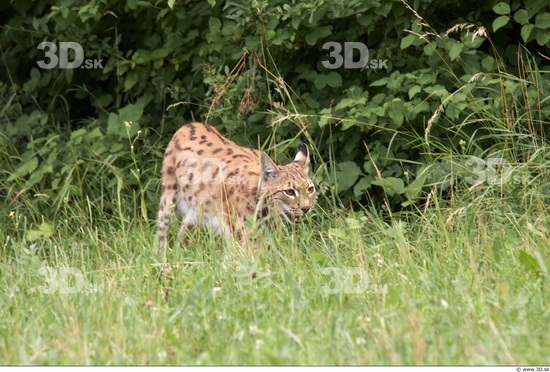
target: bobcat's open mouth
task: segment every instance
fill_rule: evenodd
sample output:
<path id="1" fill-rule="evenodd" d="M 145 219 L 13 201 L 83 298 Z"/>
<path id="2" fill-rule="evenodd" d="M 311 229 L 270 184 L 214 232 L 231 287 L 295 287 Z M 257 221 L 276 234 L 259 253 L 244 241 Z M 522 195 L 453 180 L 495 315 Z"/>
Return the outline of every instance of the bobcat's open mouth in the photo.
<path id="1" fill-rule="evenodd" d="M 297 215 L 293 214 L 289 211 L 284 211 L 284 214 L 287 220 L 292 223 L 301 223 L 305 216 L 305 214 L 304 213 Z"/>

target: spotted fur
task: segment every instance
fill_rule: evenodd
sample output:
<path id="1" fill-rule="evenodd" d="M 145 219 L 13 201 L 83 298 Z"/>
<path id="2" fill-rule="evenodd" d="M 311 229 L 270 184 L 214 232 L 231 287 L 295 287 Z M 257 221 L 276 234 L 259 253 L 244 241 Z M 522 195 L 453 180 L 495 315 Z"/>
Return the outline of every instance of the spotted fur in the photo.
<path id="1" fill-rule="evenodd" d="M 171 203 L 175 205 L 176 214 L 181 220 L 180 235 L 185 235 L 187 229 L 199 225 L 210 229 L 218 234 L 229 236 L 233 233 L 241 234 L 244 228 L 244 220 L 247 215 L 258 215 L 267 218 L 278 215 L 288 222 L 297 223 L 314 207 L 316 195 L 316 190 L 308 175 L 309 153 L 307 146 L 302 144 L 293 162 L 285 166 L 277 166 L 267 154 L 256 150 L 242 147 L 224 137 L 212 126 L 201 123 L 191 123 L 179 128 L 166 148 L 162 169 L 162 182 L 157 224 L 157 233 L 159 240 L 159 252 L 164 258 L 166 241 L 166 233 L 170 220 Z"/>

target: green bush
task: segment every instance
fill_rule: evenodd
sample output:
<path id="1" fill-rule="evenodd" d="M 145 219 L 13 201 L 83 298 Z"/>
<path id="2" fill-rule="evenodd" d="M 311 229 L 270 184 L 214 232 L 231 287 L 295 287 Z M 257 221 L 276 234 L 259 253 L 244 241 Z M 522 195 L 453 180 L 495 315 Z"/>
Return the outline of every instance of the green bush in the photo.
<path id="1" fill-rule="evenodd" d="M 445 193 L 468 176 L 468 157 L 512 156 L 509 161 L 526 161 L 541 148 L 547 135 L 549 109 L 546 47 L 550 46 L 550 17 L 548 1 L 528 1 L 523 8 L 516 2 L 461 4 L 451 1 L 353 1 L 319 0 L 303 2 L 242 0 L 130 1 L 122 2 L 64 0 L 53 5 L 48 1 L 12 0 L 2 8 L 0 88 L 3 168 L 0 191 L 8 204 L 23 203 L 41 214 L 54 215 L 66 200 L 88 200 L 105 213 L 118 213 L 111 201 L 124 188 L 129 207 L 139 197 L 139 216 L 154 214 L 156 195 L 162 149 L 178 126 L 193 120 L 208 121 L 240 143 L 250 146 L 261 144 L 284 160 L 287 149 L 296 147 L 300 139 L 313 143 L 316 179 L 327 196 L 338 194 L 342 201 L 363 202 L 369 197 L 394 209 L 417 205 L 436 189 Z M 48 59 L 37 46 L 42 42 L 79 42 L 87 59 L 101 60 L 102 69 L 40 69 L 36 62 Z M 379 61 L 382 68 L 328 69 L 322 63 L 330 59 L 323 45 L 327 42 L 363 42 L 369 49 L 369 61 Z M 536 142 L 536 147 L 521 146 Z"/>

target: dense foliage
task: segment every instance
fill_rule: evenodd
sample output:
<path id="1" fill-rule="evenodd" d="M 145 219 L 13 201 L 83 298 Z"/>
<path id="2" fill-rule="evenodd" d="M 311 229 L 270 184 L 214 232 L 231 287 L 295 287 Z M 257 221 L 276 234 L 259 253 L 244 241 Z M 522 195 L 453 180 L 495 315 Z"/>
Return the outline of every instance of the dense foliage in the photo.
<path id="1" fill-rule="evenodd" d="M 345 201 L 365 201 L 366 195 L 386 196 L 391 208 L 416 204 L 438 183 L 440 192 L 447 192 L 450 184 L 465 183 L 471 168 L 467 155 L 481 159 L 498 156 L 527 162 L 534 149 L 517 146 L 546 138 L 550 111 L 548 75 L 541 72 L 550 65 L 547 49 L 550 44 L 550 10 L 547 0 L 489 2 L 340 0 L 284 1 L 277 0 L 87 1 L 13 0 L 0 4 L 0 66 L 0 117 L 3 173 L 0 179 L 0 194 L 9 203 L 24 203 L 45 213 L 55 213 L 66 201 L 77 198 L 108 211 L 113 209 L 105 195 L 132 195 L 141 198 L 140 211 L 147 217 L 146 209 L 153 210 L 158 188 L 159 166 L 163 147 L 177 127 L 192 120 L 209 121 L 242 145 L 262 146 L 283 161 L 302 139 L 314 147 L 316 179 L 325 195 L 338 195 Z M 39 68 L 37 61 L 50 61 L 38 45 L 43 42 L 79 42 L 87 59 L 98 60 L 94 69 Z M 368 47 L 370 63 L 362 69 L 326 68 L 323 62 L 333 60 L 323 45 L 327 42 L 361 42 Z"/>

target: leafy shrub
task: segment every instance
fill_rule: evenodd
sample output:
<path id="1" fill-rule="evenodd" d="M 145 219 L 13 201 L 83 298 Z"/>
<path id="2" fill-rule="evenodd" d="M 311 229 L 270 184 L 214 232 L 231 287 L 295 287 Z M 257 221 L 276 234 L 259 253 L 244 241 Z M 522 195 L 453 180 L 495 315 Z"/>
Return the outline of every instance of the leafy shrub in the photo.
<path id="1" fill-rule="evenodd" d="M 402 1 L 354 1 L 318 0 L 303 2 L 244 0 L 229 1 L 197 0 L 147 2 L 134 0 L 123 2 L 66 0 L 55 5 L 48 1 L 13 0 L 2 9 L 0 96 L 2 104 L 2 154 L 6 159 L 0 187 L 8 203 L 17 199 L 53 215 L 67 198 L 89 199 L 104 212 L 115 213 L 116 208 L 110 201 L 124 186 L 130 207 L 135 194 L 140 196 L 140 216 L 148 216 L 143 200 L 156 200 L 158 169 L 163 147 L 177 127 L 191 120 L 207 120 L 246 146 L 261 144 L 281 158 L 302 139 L 313 143 L 318 184 L 330 193 L 335 192 L 345 201 L 365 201 L 367 193 L 380 203 L 385 200 L 392 209 L 406 207 L 424 199 L 435 183 L 447 187 L 468 171 L 454 175 L 454 156 L 484 156 L 511 148 L 537 137 L 546 138 L 548 115 L 548 76 L 542 72 L 549 61 L 542 53 L 549 45 L 550 14 L 547 1 L 531 1 L 523 7 L 510 1 L 472 5 L 422 0 L 410 5 Z M 36 46 L 42 42 L 77 42 L 83 46 L 85 58 L 101 60 L 102 69 L 40 69 L 36 63 L 47 58 Z M 368 46 L 370 61 L 379 61 L 382 68 L 328 69 L 322 63 L 330 59 L 323 45 L 327 42 L 361 42 Z M 530 151 L 515 154 L 517 160 L 528 159 Z M 31 195 L 48 195 L 40 202 Z M 509 131 L 507 137 L 498 137 L 504 128 Z M 148 203 L 149 215 L 155 209 L 154 203 Z"/>

